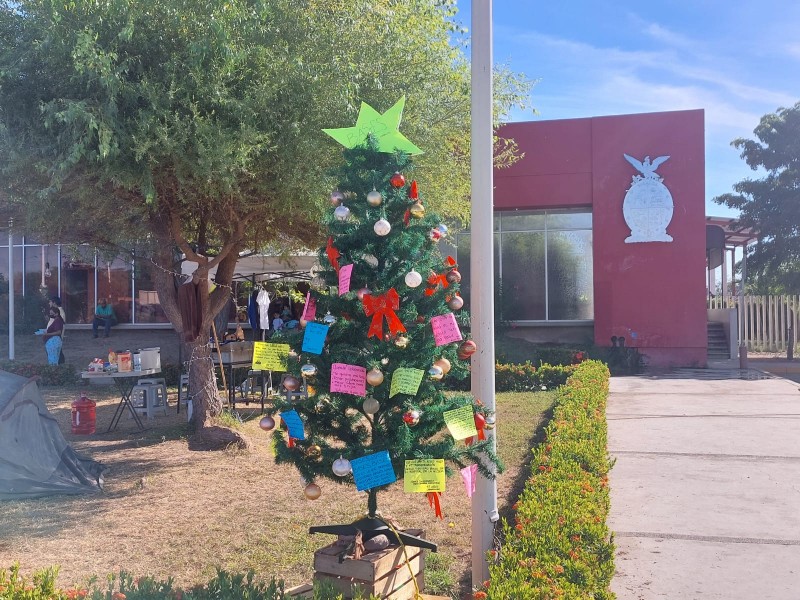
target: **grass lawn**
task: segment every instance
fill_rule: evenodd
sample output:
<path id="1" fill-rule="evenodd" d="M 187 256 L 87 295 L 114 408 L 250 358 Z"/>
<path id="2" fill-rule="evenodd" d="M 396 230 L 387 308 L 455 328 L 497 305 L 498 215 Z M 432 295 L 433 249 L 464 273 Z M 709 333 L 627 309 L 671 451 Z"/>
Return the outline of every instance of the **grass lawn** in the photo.
<path id="1" fill-rule="evenodd" d="M 258 410 L 242 410 L 242 428 L 255 443 L 251 452 L 198 452 L 187 449 L 185 414 L 175 415 L 174 402 L 168 417 L 157 417 L 148 431 L 137 433 L 130 418 L 124 417 L 116 433 L 74 437 L 69 430 L 71 401 L 77 396 L 75 390 L 45 388 L 42 395 L 66 437 L 78 451 L 108 465 L 104 494 L 0 503 L 0 567 L 19 562 L 25 574 L 50 565 L 60 565 L 59 585 L 63 587 L 123 569 L 135 575 L 152 575 L 163 579 L 172 576 L 180 587 L 206 582 L 218 567 L 235 571 L 255 570 L 261 578 L 282 577 L 289 586 L 310 581 L 313 550 L 334 541 L 330 535 L 307 535 L 309 525 L 351 522 L 366 510 L 366 495 L 356 492 L 354 487 L 321 480 L 322 496 L 317 502 L 304 499 L 300 476 L 291 466 L 274 464 L 269 435 L 258 428 Z M 427 555 L 427 591 L 458 598 L 470 585 L 470 505 L 457 472 L 442 497 L 444 521 L 436 519 L 423 494 L 405 494 L 399 484 L 379 496 L 379 508 L 406 527 L 424 528 L 427 538 L 439 544 L 440 553 Z M 528 475 L 529 451 L 555 398 L 552 392 L 502 393 L 497 396 L 498 450 L 508 470 L 497 480 L 501 514 L 507 514 Z M 98 433 L 106 430 L 118 398 L 111 388 L 93 386 L 88 393 L 98 404 Z"/>

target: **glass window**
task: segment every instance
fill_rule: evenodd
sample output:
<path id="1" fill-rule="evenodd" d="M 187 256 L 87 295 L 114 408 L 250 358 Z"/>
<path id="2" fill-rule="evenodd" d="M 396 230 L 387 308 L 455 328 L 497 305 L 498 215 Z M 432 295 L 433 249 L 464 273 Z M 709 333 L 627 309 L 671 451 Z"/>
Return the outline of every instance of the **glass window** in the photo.
<path id="1" fill-rule="evenodd" d="M 471 292 L 471 237 L 469 233 L 461 233 L 456 236 L 457 248 L 455 252 L 444 252 L 443 256 L 453 255 L 456 259 L 458 266 L 458 270 L 462 276 L 459 293 L 464 300 L 466 309 L 469 309 Z M 500 262 L 499 246 L 500 240 L 499 234 L 494 234 L 494 276 L 493 278 L 495 286 L 495 310 L 499 310 L 499 302 L 498 285 L 500 274 L 499 266 Z"/>
<path id="2" fill-rule="evenodd" d="M 61 260 L 62 306 L 65 310 L 67 323 L 91 323 L 95 306 L 94 249 L 88 246 L 83 245 L 79 246 L 63 246 Z"/>
<path id="3" fill-rule="evenodd" d="M 127 257 L 110 259 L 102 256 L 98 256 L 97 267 L 97 299 L 105 298 L 112 307 L 118 323 L 132 323 L 132 317 L 133 299 L 131 295 L 131 259 Z"/>
<path id="4" fill-rule="evenodd" d="M 134 318 L 136 323 L 167 323 L 168 319 L 162 307 L 150 273 L 145 267 L 146 258 L 137 257 L 134 261 L 134 287 L 135 291 L 134 304 Z"/>
<path id="5" fill-rule="evenodd" d="M 499 218 L 494 219 L 501 222 L 501 231 L 536 231 L 545 229 L 545 212 L 539 212 L 533 213 L 529 211 L 517 211 L 513 212 L 508 212 L 500 213 Z"/>
<path id="6" fill-rule="evenodd" d="M 548 232 L 547 244 L 548 320 L 584 320 L 593 318 L 592 236 L 590 230 Z"/>
<path id="7" fill-rule="evenodd" d="M 582 210 L 497 212 L 494 224 L 501 223 L 494 233 L 496 308 L 502 321 L 568 321 L 593 319 L 592 213 Z M 463 277 L 461 292 L 468 302 L 470 287 L 470 236 L 468 232 L 457 235 L 458 263 Z"/>

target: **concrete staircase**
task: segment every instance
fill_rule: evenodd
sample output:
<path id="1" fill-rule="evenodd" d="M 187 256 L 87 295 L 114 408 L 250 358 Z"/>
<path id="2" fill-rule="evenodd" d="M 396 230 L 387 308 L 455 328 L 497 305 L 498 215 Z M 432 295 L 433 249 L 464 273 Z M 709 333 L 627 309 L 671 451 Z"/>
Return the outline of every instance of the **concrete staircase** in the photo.
<path id="1" fill-rule="evenodd" d="M 730 359 L 730 351 L 728 341 L 728 337 L 725 331 L 722 323 L 714 322 L 707 322 L 708 346 L 707 359 L 718 360 Z"/>

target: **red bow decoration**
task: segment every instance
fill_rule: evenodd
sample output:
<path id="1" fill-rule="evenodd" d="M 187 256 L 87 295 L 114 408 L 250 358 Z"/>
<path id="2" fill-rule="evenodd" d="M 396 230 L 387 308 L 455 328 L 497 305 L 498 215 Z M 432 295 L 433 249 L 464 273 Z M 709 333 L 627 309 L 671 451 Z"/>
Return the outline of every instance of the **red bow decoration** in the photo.
<path id="1" fill-rule="evenodd" d="M 435 516 L 443 520 L 443 514 L 441 509 L 440 498 L 440 492 L 429 492 L 426 494 L 429 501 L 429 505 L 435 508 Z"/>
<path id="2" fill-rule="evenodd" d="M 477 436 L 478 441 L 482 441 L 486 440 L 486 436 L 484 430 L 479 428 Z M 465 441 L 466 445 L 471 445 L 475 440 L 475 436 L 470 436 L 472 437 L 465 438 Z"/>
<path id="3" fill-rule="evenodd" d="M 328 257 L 330 263 L 334 268 L 338 274 L 340 268 L 338 259 L 341 255 L 339 251 L 333 246 L 333 238 L 329 237 L 326 249 L 326 253 Z"/>
<path id="4" fill-rule="evenodd" d="M 388 292 L 382 295 L 376 296 L 365 294 L 363 298 L 365 316 L 373 316 L 367 337 L 376 337 L 381 338 L 383 331 L 383 319 L 385 318 L 392 334 L 396 334 L 402 332 L 406 332 L 405 328 L 394 311 L 399 310 L 399 296 L 395 289 L 391 288 Z"/>
<path id="5" fill-rule="evenodd" d="M 439 274 L 432 273 L 427 280 L 429 285 L 425 292 L 426 296 L 430 296 L 435 293 L 439 285 L 446 289 L 449 285 L 449 283 L 446 278 L 446 272 Z M 444 263 L 449 269 L 458 265 L 452 256 L 448 256 Z"/>

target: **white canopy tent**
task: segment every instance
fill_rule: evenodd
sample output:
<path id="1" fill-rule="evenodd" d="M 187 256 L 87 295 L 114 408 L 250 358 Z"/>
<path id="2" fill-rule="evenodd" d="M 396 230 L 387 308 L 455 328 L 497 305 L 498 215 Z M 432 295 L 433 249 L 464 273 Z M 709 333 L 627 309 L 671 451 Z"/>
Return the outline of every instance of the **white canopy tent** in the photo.
<path id="1" fill-rule="evenodd" d="M 284 257 L 250 253 L 243 253 L 237 262 L 233 280 L 247 280 L 259 282 L 282 279 L 309 280 L 313 277 L 312 271 L 318 264 L 318 258 L 315 253 L 299 254 Z M 184 261 L 182 265 L 182 275 L 190 276 L 198 267 L 198 263 L 191 261 Z M 210 278 L 213 279 L 217 269 L 213 267 L 210 271 Z"/>

